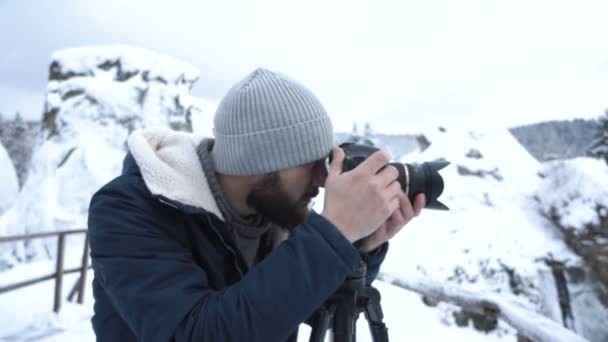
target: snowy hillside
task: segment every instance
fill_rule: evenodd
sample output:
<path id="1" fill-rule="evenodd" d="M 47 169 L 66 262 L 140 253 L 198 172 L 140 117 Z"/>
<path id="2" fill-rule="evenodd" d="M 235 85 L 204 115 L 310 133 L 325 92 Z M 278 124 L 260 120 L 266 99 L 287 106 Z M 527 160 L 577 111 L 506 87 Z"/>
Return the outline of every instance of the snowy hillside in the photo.
<path id="1" fill-rule="evenodd" d="M 28 179 L 15 203 L 9 211 L 0 218 L 0 235 L 11 235 L 41 231 L 81 228 L 86 226 L 86 215 L 91 195 L 104 183 L 119 174 L 125 153 L 125 139 L 132 130 L 147 126 L 169 126 L 175 129 L 191 131 L 191 115 L 200 115 L 199 101 L 188 93 L 199 75 L 195 68 L 178 60 L 141 49 L 125 46 L 110 46 L 68 49 L 56 52 L 52 58 L 43 122 L 43 134 L 35 147 Z M 0 259 L 4 265 L 37 258 L 54 253 L 42 252 L 43 247 L 54 242 L 41 240 L 30 243 L 27 247 L 16 243 L 10 246 L 0 246 Z"/>
<path id="2" fill-rule="evenodd" d="M 570 194 L 567 189 L 554 184 L 547 185 L 538 173 L 541 167 L 506 130 L 490 128 L 468 128 L 458 124 L 444 131 L 438 129 L 424 131 L 431 144 L 424 153 L 400 157 L 401 162 L 420 162 L 443 158 L 453 163 L 441 172 L 446 182 L 443 200 L 452 210 L 448 212 L 426 212 L 394 240 L 391 256 L 384 265 L 383 272 L 403 278 L 426 278 L 455 284 L 477 291 L 494 291 L 507 299 L 535 311 L 543 313 L 561 323 L 562 317 L 558 303 L 555 270 L 550 265 L 558 263 L 567 267 L 582 269 L 585 262 L 568 247 L 559 231 L 543 213 L 536 199 L 546 196 L 568 202 Z M 608 338 L 608 318 L 605 313 L 606 306 L 599 305 L 597 295 L 583 299 L 594 304 L 575 313 L 573 329 L 594 341 L 602 341 Z M 594 205 L 590 198 L 604 201 L 608 196 L 608 186 L 598 186 L 608 179 L 597 164 L 583 174 L 582 169 L 553 169 L 559 179 L 569 177 L 594 188 L 582 205 L 569 208 L 581 215 Z M 439 306 L 448 325 L 457 323 L 449 309 Z M 510 330 L 499 324 L 499 328 L 493 332 L 498 335 L 506 333 Z M 573 306 L 577 304 L 571 287 Z M 593 328 L 583 327 L 591 321 Z"/>

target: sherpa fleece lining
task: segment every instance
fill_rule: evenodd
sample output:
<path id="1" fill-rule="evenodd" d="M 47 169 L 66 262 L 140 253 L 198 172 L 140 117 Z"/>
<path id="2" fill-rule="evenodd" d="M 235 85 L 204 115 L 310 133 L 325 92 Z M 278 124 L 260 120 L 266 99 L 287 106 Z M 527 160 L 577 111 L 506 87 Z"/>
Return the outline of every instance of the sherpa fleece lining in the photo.
<path id="1" fill-rule="evenodd" d="M 202 208 L 216 215 L 223 220 L 223 216 L 216 203 L 202 168 L 196 149 L 204 137 L 196 134 L 170 130 L 166 128 L 149 128 L 142 130 L 136 130 L 128 138 L 128 147 L 140 170 L 146 185 L 152 194 L 161 195 L 172 200 L 191 206 Z"/>

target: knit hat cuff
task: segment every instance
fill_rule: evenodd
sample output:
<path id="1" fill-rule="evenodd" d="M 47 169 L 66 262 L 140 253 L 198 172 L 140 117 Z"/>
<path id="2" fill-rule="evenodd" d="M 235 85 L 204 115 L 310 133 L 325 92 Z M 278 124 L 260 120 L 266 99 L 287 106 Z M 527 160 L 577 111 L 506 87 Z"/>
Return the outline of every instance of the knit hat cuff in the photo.
<path id="1" fill-rule="evenodd" d="M 211 153 L 216 171 L 223 174 L 234 175 L 250 175 L 265 174 L 301 165 L 322 159 L 330 153 L 334 144 L 333 129 L 329 116 L 325 116 L 312 120 L 299 123 L 295 125 L 245 134 L 231 135 L 223 135 L 216 132 L 215 137 L 215 143 Z"/>

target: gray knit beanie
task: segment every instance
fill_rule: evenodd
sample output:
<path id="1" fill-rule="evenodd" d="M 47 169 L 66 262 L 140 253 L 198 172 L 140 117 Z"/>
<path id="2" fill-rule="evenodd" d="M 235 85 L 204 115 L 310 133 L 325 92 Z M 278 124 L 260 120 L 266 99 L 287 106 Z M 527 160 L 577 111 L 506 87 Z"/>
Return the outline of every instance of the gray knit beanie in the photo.
<path id="1" fill-rule="evenodd" d="M 324 158 L 332 149 L 334 141 L 332 123 L 321 103 L 312 92 L 302 85 L 286 76 L 263 68 L 259 68 L 231 88 L 219 104 L 214 119 L 214 133 L 215 141 L 211 154 L 216 171 L 223 174 L 236 175 L 254 175 L 268 173 L 304 164 Z"/>

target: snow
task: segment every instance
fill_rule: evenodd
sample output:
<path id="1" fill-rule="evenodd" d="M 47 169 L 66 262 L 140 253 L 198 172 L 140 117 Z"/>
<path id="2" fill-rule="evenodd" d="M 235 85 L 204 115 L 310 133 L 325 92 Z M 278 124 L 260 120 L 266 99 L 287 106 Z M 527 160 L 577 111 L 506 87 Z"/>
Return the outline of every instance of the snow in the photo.
<path id="1" fill-rule="evenodd" d="M 4 323 L 0 329 L 0 340 L 23 341 L 40 340 L 44 341 L 81 342 L 95 340 L 90 321 L 93 310 L 93 300 L 90 282 L 85 290 L 85 299 L 82 305 L 64 300 L 59 314 L 52 314 L 54 286 L 54 282 L 51 280 L 22 289 L 18 291 L 0 295 L 0 306 L 12 309 L 0 311 L 0 321 Z M 449 339 L 455 341 L 514 341 L 508 334 L 488 335 L 477 332 L 472 327 L 460 328 L 453 326 L 443 326 L 441 314 L 435 309 L 424 305 L 419 296 L 412 292 L 408 292 L 388 284 L 378 282 L 377 287 L 386 299 L 382 303 L 382 307 L 391 340 L 401 341 L 400 337 L 417 340 L 428 340 L 432 341 Z M 54 269 L 54 263 L 50 261 L 39 261 L 4 272 L 0 280 L 0 286 L 2 286 L 35 276 L 51 273 Z M 358 341 L 372 341 L 367 322 L 362 313 L 357 321 Z M 77 280 L 77 275 L 72 274 L 64 276 L 63 299 L 67 298 L 70 289 Z M 300 328 L 298 341 L 308 341 L 311 330 L 309 326 L 303 324 Z M 89 271 L 87 278 L 93 280 L 93 272 Z M 509 327 L 503 324 L 502 329 L 509 332 Z M 79 259 L 73 258 L 73 265 Z"/>
<path id="2" fill-rule="evenodd" d="M 382 273 L 398 279 L 428 279 L 465 291 L 488 294 L 507 311 L 542 312 L 556 319 L 555 293 L 544 289 L 549 271 L 545 259 L 557 260 L 571 266 L 581 266 L 582 259 L 568 249 L 558 231 L 544 215 L 551 208 L 558 208 L 565 224 L 574 228 L 597 221 L 597 214 L 591 210 L 596 203 L 608 208 L 608 168 L 600 161 L 587 158 L 541 164 L 534 160 L 506 129 L 488 125 L 478 126 L 467 123 L 443 122 L 414 127 L 405 121 L 395 123 L 395 128 L 403 127 L 402 133 L 424 134 L 432 144 L 428 149 L 394 157 L 395 162 L 420 163 L 442 158 L 452 163 L 440 172 L 446 183 L 440 200 L 452 210 L 445 212 L 426 209 L 392 240 L 389 254 L 382 267 Z M 185 112 L 191 115 L 193 131 L 211 137 L 216 102 L 191 96 L 189 90 L 198 77 L 197 71 L 186 63 L 127 46 L 63 49 L 53 55 L 62 72 L 80 75 L 68 79 L 49 82 L 46 109 L 58 109 L 56 135 L 49 134 L 37 147 L 30 176 L 11 208 L 0 219 L 0 235 L 85 227 L 88 200 L 94 191 L 120 173 L 126 135 L 132 128 L 183 123 Z M 0 295 L 0 312 L 0 340 L 95 341 L 90 323 L 93 303 L 90 285 L 93 275 L 90 271 L 84 305 L 65 302 L 59 315 L 52 314 L 53 280 Z M 502 319 L 494 332 L 482 333 L 470 327 L 456 327 L 453 314 L 457 307 L 443 302 L 434 308 L 424 305 L 419 294 L 376 280 L 375 285 L 381 292 L 383 311 L 391 340 L 517 341 L 515 330 Z M 54 271 L 54 252 L 51 238 L 28 244 L 0 244 L 0 258 L 13 267 L 0 273 L 0 286 Z M 144 80 L 141 76 L 118 82 L 114 69 L 104 70 L 97 67 L 108 61 L 120 61 L 122 72 L 148 71 L 148 79 L 162 78 L 166 83 Z M 83 238 L 73 237 L 68 243 L 67 261 L 73 266 L 80 262 Z M 371 341 L 365 318 L 357 320 L 361 341 Z M 64 281 L 64 297 L 76 280 L 76 275 L 67 275 Z M 303 325 L 298 339 L 307 341 L 311 329 Z M 322 191 L 313 204 L 316 210 L 323 210 Z M 471 157 L 471 150 L 479 151 L 482 158 Z"/>
<path id="3" fill-rule="evenodd" d="M 426 134 L 432 144 L 424 153 L 397 158 L 402 162 L 414 163 L 444 158 L 453 163 L 440 171 L 445 183 L 444 193 L 439 199 L 452 209 L 448 212 L 424 210 L 420 217 L 412 222 L 394 239 L 390 259 L 384 264 L 383 271 L 404 276 L 428 273 L 446 279 L 455 276 L 454 269 L 460 269 L 463 273 L 461 279 L 489 272 L 504 273 L 501 265 L 506 265 L 531 278 L 535 277 L 540 266 L 536 260 L 550 254 L 563 260 L 577 260 L 560 239 L 548 236 L 546 220 L 539 215 L 527 191 L 539 179 L 535 173 L 540 165 L 504 130 L 473 131 L 468 129 L 448 127 L 446 134 L 437 130 Z M 465 282 L 465 286 L 486 286 L 508 292 L 505 275 L 498 277 L 494 274 L 491 278 Z M 490 176 L 481 177 L 460 175 L 457 171 L 458 165 L 476 171 L 495 171 L 504 179 L 500 181 Z M 478 149 L 483 156 L 482 160 L 464 157 L 471 148 Z M 486 285 L 472 283 L 489 281 Z"/>
<path id="4" fill-rule="evenodd" d="M 608 208 L 608 166 L 603 160 L 583 157 L 569 160 L 547 162 L 539 172 L 545 175 L 546 179 L 536 192 L 543 195 L 541 201 L 541 209 L 549 216 L 554 209 L 560 218 L 562 226 L 574 229 L 583 228 L 589 225 L 600 225 L 600 219 L 597 207 Z M 557 192 L 551 190 L 557 188 L 561 190 Z M 608 216 L 605 212 L 603 216 Z"/>
<path id="5" fill-rule="evenodd" d="M 520 333 L 534 341 L 545 342 L 563 342 L 586 341 L 571 331 L 547 317 L 533 311 L 528 310 L 496 293 L 480 290 L 470 291 L 446 282 L 438 282 L 431 279 L 415 279 L 397 278 L 381 273 L 379 279 L 437 300 L 453 303 L 461 307 L 478 313 L 493 312 L 502 320 L 508 323 Z"/>
<path id="6" fill-rule="evenodd" d="M 83 305 L 74 302 L 68 302 L 66 299 L 72 287 L 78 279 L 78 274 L 69 274 L 64 276 L 62 291 L 64 300 L 59 314 L 53 313 L 54 280 L 49 280 L 11 292 L 0 295 L 0 302 L 3 309 L 0 313 L 0 320 L 2 324 L 0 330 L 0 341 L 31 341 L 35 340 L 52 341 L 94 341 L 95 339 L 90 323 L 91 314 L 93 310 L 93 299 L 91 286 L 86 287 Z M 20 266 L 2 273 L 0 280 L 0 287 L 23 280 L 54 273 L 55 262 L 46 260 Z M 87 279 L 93 279 L 93 272 L 91 269 L 87 275 Z"/>
<path id="7" fill-rule="evenodd" d="M 0 144 L 0 170 L 3 170 L 0 179 L 0 215 L 6 211 L 11 206 L 17 195 L 19 190 L 17 175 L 12 162 L 6 150 L 2 144 Z M 4 234 L 0 229 L 0 235 Z"/>

